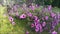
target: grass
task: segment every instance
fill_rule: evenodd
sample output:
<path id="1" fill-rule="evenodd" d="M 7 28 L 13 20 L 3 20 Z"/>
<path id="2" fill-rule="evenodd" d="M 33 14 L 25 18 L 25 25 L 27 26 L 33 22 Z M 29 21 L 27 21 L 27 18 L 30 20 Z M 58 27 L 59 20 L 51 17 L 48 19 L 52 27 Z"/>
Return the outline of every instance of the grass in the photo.
<path id="1" fill-rule="evenodd" d="M 18 23 L 23 23 L 18 20 L 14 20 L 16 21 L 16 25 L 15 26 L 11 24 L 11 23 L 8 19 L 8 15 L 6 16 L 4 16 L 4 13 L 6 13 L 6 7 L 4 7 L 0 6 L 0 34 L 24 34 L 24 32 L 25 34 L 24 29 L 21 25 L 22 25 L 24 24 L 20 24 Z"/>

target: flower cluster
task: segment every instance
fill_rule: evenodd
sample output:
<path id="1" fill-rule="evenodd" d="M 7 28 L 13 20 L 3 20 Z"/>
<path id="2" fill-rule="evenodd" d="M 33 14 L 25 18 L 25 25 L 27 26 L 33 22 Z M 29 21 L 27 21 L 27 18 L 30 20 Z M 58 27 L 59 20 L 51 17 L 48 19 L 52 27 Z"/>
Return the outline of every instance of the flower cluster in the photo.
<path id="1" fill-rule="evenodd" d="M 51 33 L 51 34 L 57 34 L 57 32 L 55 31 L 55 28 L 59 24 L 60 21 L 60 15 L 57 14 L 58 14 L 50 10 L 52 10 L 51 4 L 50 6 L 48 6 L 48 8 L 45 7 L 46 9 L 43 11 L 44 10 L 38 12 L 38 11 L 35 11 L 35 9 L 36 7 L 35 6 L 31 6 L 28 9 L 34 10 L 31 13 L 30 10 L 27 11 L 24 8 L 23 10 L 25 10 L 23 14 L 19 15 L 18 12 L 17 13 L 16 15 L 21 19 L 29 18 L 32 22 L 30 25 L 32 29 L 34 29 L 34 31 L 37 33 L 37 32 L 40 32 L 40 33 L 42 32 L 45 31 L 45 30 Z M 12 22 L 13 25 L 15 22 L 13 22 L 14 19 L 12 17 L 9 17 L 9 20 Z M 18 11 L 15 9 L 15 11 Z M 28 31 L 27 33 L 29 33 Z M 47 11 L 47 10 L 49 10 Z M 15 7 L 16 8 L 16 7 Z M 25 7 L 26 8 L 26 7 Z M 36 12 L 36 13 L 35 12 Z M 34 14 L 35 13 L 35 14 Z M 36 14 L 36 15 L 35 14 Z"/>
<path id="2" fill-rule="evenodd" d="M 13 24 L 11 25 L 15 25 L 14 18 L 13 19 L 10 15 L 9 17 L 9 21 Z"/>

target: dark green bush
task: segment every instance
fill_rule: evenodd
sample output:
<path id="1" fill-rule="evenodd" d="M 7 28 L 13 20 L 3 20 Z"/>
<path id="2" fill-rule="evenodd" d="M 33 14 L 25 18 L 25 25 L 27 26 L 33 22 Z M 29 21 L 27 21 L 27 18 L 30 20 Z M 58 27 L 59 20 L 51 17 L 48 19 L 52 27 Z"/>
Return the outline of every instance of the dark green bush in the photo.
<path id="1" fill-rule="evenodd" d="M 55 7 L 60 7 L 60 0 L 35 0 L 35 3 L 40 5 L 44 4 L 45 5 L 52 5 L 53 7 L 57 6 Z"/>

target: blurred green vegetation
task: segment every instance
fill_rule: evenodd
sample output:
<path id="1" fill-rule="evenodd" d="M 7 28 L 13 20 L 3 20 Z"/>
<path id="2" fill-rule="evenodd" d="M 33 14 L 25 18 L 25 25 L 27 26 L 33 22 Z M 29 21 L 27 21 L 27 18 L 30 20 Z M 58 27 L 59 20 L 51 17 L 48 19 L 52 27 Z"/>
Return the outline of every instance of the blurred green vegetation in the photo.
<path id="1" fill-rule="evenodd" d="M 25 21 L 21 22 L 21 21 L 17 19 L 15 20 L 16 24 L 17 25 L 12 25 L 10 21 L 8 19 L 8 15 L 5 15 L 6 11 L 6 7 L 0 6 L 0 34 L 24 34 L 25 32 L 24 31 L 23 22 Z M 23 24 L 20 24 L 21 23 Z"/>
<path id="2" fill-rule="evenodd" d="M 41 5 L 41 4 L 48 5 L 52 5 L 54 7 L 59 7 L 60 9 L 60 0 L 36 0 L 35 3 Z"/>
<path id="3" fill-rule="evenodd" d="M 52 5 L 54 8 L 55 6 L 60 8 L 60 0 L 6 0 L 6 2 L 5 4 L 3 0 L 3 4 L 9 5 L 10 3 L 10 5 L 13 4 L 18 4 L 23 5 L 21 4 L 26 3 L 28 6 L 30 3 L 34 3 L 40 5 Z"/>

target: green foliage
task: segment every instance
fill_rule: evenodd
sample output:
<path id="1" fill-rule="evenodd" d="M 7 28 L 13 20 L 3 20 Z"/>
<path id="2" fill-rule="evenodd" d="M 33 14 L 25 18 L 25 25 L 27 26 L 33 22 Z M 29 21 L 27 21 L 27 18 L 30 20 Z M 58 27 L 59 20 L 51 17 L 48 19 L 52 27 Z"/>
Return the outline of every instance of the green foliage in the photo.
<path id="1" fill-rule="evenodd" d="M 60 7 L 60 0 L 36 0 L 35 3 L 41 5 L 44 3 L 44 5 L 53 5 L 51 6 L 55 7 L 53 6 Z"/>
<path id="2" fill-rule="evenodd" d="M 4 7 L 0 6 L 0 33 L 3 34 L 7 32 L 10 32 L 11 31 L 13 27 L 12 26 L 8 20 L 8 17 L 5 15 L 3 14 L 6 13 L 6 7 Z"/>
<path id="3" fill-rule="evenodd" d="M 21 21 L 17 19 L 15 20 L 16 24 L 15 26 L 11 24 L 11 23 L 8 18 L 8 15 L 5 16 L 4 14 L 6 13 L 6 7 L 0 6 L 0 34 L 24 34 L 25 33 L 24 30 L 24 26 L 23 28 L 24 23 L 23 22 L 25 21 L 21 22 L 19 22 Z M 22 23 L 22 24 L 21 25 L 21 23 Z"/>

